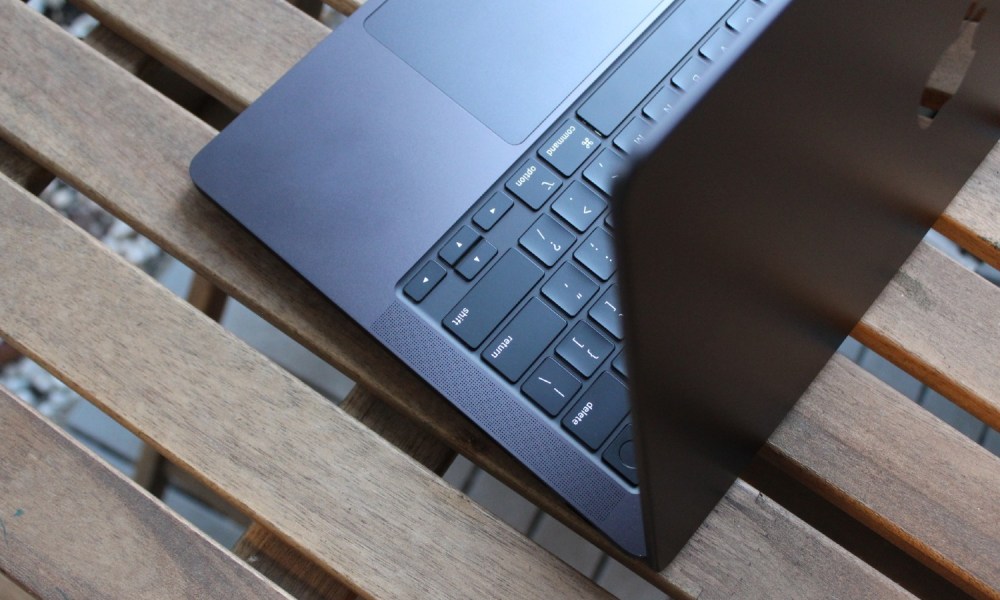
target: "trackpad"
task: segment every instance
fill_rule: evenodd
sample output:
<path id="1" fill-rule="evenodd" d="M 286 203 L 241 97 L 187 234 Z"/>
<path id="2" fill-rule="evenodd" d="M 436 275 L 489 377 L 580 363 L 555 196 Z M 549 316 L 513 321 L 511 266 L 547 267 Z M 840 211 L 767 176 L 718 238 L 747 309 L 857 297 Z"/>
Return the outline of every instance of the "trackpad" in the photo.
<path id="1" fill-rule="evenodd" d="M 665 0 L 629 0 L 621 3 L 604 0 L 506 0 L 498 3 L 475 0 L 387 0 L 364 24 L 369 33 L 508 143 L 518 145 L 656 8 Z"/>

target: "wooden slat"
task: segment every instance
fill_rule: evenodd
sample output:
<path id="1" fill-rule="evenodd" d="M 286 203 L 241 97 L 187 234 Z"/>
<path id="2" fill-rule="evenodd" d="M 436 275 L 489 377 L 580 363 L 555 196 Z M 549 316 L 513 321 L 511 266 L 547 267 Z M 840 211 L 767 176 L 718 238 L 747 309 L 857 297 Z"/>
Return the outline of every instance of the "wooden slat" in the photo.
<path id="1" fill-rule="evenodd" d="M 195 473 L 246 512 L 332 572 L 351 587 L 377 598 L 497 598 L 570 595 L 581 598 L 606 597 L 594 584 L 493 517 L 312 390 L 109 251 L 37 200 L 3 180 L 0 189 L 0 254 L 18 259 L 0 262 L 0 279 L 19 282 L 0 290 L 0 330 L 2 336 L 157 447 L 167 458 Z M 52 304 L 48 299 L 74 297 L 72 305 Z"/>
<path id="2" fill-rule="evenodd" d="M 916 410 L 913 402 L 889 388 L 839 355 L 827 366 L 769 442 L 765 455 L 834 503 L 971 594 L 981 598 L 1000 598 L 1000 474 L 1000 460 L 926 411 Z"/>
<path id="3" fill-rule="evenodd" d="M 306 559 L 303 555 L 261 526 L 255 524 L 251 526 L 233 551 L 247 560 L 258 570 L 298 598 L 305 600 L 333 600 L 352 598 L 353 594 L 349 592 L 326 572 Z M 400 415 L 362 387 L 356 386 L 340 405 L 343 410 L 377 432 L 385 439 L 439 475 L 443 474 L 455 456 L 451 450 L 423 433 L 408 419 Z"/>
<path id="4" fill-rule="evenodd" d="M 934 248 L 924 244 L 915 251 L 852 333 L 854 337 L 884 356 L 891 357 L 896 364 L 996 429 L 1000 429 L 1000 320 L 1000 289 L 969 271 Z"/>
<path id="5" fill-rule="evenodd" d="M 0 178 L 0 254 L 17 254 L 17 261 L 0 261 L 0 278 L 19 285 L 0 287 L 0 334 L 155 446 L 175 463 L 185 466 L 283 539 L 357 590 L 362 589 L 373 597 L 437 598 L 604 597 L 590 582 L 493 517 L 306 386 L 248 347 L 30 196 Z M 738 484 L 659 583 L 683 596 L 724 597 L 733 589 L 746 590 L 746 597 L 774 597 L 789 588 L 817 597 L 835 580 L 849 597 L 877 590 L 882 597 L 910 597 L 894 584 L 744 484 Z M 74 296 L 72 310 L 47 303 L 45 298 Z M 169 373 L 169 387 L 160 382 Z"/>
<path id="6" fill-rule="evenodd" d="M 935 225 L 936 229 L 996 268 L 1000 268 L 1000 186 L 1000 147 L 994 149 Z"/>
<path id="7" fill-rule="evenodd" d="M 0 570 L 41 599 L 64 600 L 68 598 L 290 598 L 285 593 L 183 521 L 127 479 L 99 461 L 92 453 L 46 422 L 38 414 L 0 388 L 0 419 L 3 429 L 0 446 L 0 538 Z"/>
<path id="8" fill-rule="evenodd" d="M 322 0 L 327 4 L 337 11 L 345 15 L 350 15 L 364 4 L 364 0 Z"/>
<path id="9" fill-rule="evenodd" d="M 260 81 L 272 83 L 328 33 L 328 29 L 284 0 L 259 0 L 247 3 L 194 0 L 104 2 L 100 0 L 86 0 L 77 4 L 99 19 L 104 25 L 130 40 L 143 39 L 139 47 L 214 96 L 230 108 L 241 110 L 261 93 Z M 165 19 L 180 19 L 160 30 L 163 35 L 149 36 L 145 26 Z M 245 44 L 252 39 L 263 43 L 269 50 L 264 54 L 244 53 Z M 187 59 L 193 54 L 212 59 L 208 61 L 192 61 Z M 213 66 L 212 60 L 228 66 L 223 72 Z M 191 44 L 200 49 L 192 53 Z"/>
<path id="10" fill-rule="evenodd" d="M 149 138 L 130 142 L 146 149 L 166 148 L 168 155 L 142 160 L 142 165 L 128 173 L 141 173 L 153 181 L 132 181 L 132 175 L 111 173 L 79 182 L 92 185 L 90 194 L 123 215 L 171 251 L 177 253 L 246 302 L 328 360 L 367 382 L 383 397 L 392 400 L 455 447 L 474 458 L 550 512 L 561 516 L 590 538 L 607 547 L 607 542 L 600 539 L 518 466 L 397 363 L 349 321 L 272 258 L 212 206 L 197 196 L 186 176 L 185 150 L 192 154 L 211 133 L 199 133 L 200 126 L 184 122 L 187 116 L 157 105 L 139 89 L 130 89 L 129 94 L 143 109 L 128 110 L 128 121 L 149 119 Z M 113 144 L 92 149 L 104 155 L 80 154 L 50 142 L 45 135 L 30 136 L 37 155 L 69 173 L 106 172 L 105 164 L 131 163 L 132 153 L 115 151 Z M 89 73 L 90 81 L 102 81 L 102 85 L 120 85 L 113 75 Z M 108 119 L 95 109 L 94 118 L 113 131 L 118 119 Z M 646 570 L 644 574 L 666 588 L 671 586 Z M 171 132 L 170 140 L 161 139 L 164 128 Z M 146 127 L 129 134 L 141 136 Z M 29 115 L 23 117 L 33 123 L 38 121 Z M 131 145 L 123 136 L 123 147 Z M 200 233 L 207 230 L 214 232 L 210 236 Z M 114 110 L 126 110 L 123 104 Z M 188 225 L 179 221 L 190 218 Z"/>

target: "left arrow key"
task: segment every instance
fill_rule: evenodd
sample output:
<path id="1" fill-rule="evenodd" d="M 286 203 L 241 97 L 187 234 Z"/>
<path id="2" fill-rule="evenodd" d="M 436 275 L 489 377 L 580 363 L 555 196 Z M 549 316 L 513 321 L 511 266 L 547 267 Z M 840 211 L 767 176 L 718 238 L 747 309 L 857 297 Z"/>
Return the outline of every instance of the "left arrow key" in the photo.
<path id="1" fill-rule="evenodd" d="M 418 273 L 411 278 L 404 288 L 404 293 L 410 298 L 416 302 L 421 302 L 437 285 L 444 278 L 446 273 L 445 269 L 435 262 L 431 261 L 426 264 Z"/>

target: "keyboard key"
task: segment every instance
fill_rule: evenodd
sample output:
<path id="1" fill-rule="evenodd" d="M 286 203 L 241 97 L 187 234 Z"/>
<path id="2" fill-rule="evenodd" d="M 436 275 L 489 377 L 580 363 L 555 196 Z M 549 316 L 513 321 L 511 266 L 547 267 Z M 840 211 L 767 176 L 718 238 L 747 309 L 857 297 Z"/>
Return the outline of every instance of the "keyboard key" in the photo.
<path id="1" fill-rule="evenodd" d="M 763 5 L 751 0 L 748 0 L 738 7 L 733 15 L 726 22 L 727 26 L 737 32 L 742 32 L 753 23 L 757 16 L 763 9 Z"/>
<path id="2" fill-rule="evenodd" d="M 574 253 L 574 257 L 595 275 L 603 281 L 607 281 L 614 273 L 616 269 L 613 240 L 610 234 L 602 229 L 596 229 L 589 237 Z"/>
<path id="3" fill-rule="evenodd" d="M 485 361 L 511 382 L 516 382 L 566 326 L 566 322 L 540 300 L 532 298 L 528 303 L 508 325 L 503 328 L 487 347 L 482 356 Z"/>
<path id="4" fill-rule="evenodd" d="M 615 183 L 624 175 L 626 168 L 626 161 L 610 149 L 605 149 L 587 168 L 584 172 L 584 177 L 609 196 L 612 194 Z"/>
<path id="5" fill-rule="evenodd" d="M 439 252 L 439 257 L 450 266 L 454 266 L 478 241 L 480 237 L 477 233 L 467 226 L 463 226 Z"/>
<path id="6" fill-rule="evenodd" d="M 620 301 L 618 295 L 617 285 L 612 285 L 591 309 L 588 315 L 609 333 L 617 339 L 622 341 L 624 334 L 624 324 Z"/>
<path id="7" fill-rule="evenodd" d="M 698 42 L 705 33 L 735 4 L 735 0 L 697 0 L 683 2 L 669 18 L 651 34 L 591 96 L 580 108 L 577 114 L 604 136 L 609 136 L 644 98 Z"/>
<path id="8" fill-rule="evenodd" d="M 638 478 L 635 446 L 632 435 L 630 423 L 622 429 L 602 455 L 605 462 L 624 478 L 634 485 L 638 485 Z"/>
<path id="9" fill-rule="evenodd" d="M 596 135 L 577 120 L 571 119 L 562 125 L 542 146 L 538 152 L 539 156 L 565 176 L 569 176 L 574 172 L 596 151 L 599 139 Z"/>
<path id="10" fill-rule="evenodd" d="M 561 185 L 561 179 L 549 169 L 533 159 L 528 162 L 507 181 L 505 188 L 534 210 L 538 210 L 555 192 Z"/>
<path id="11" fill-rule="evenodd" d="M 446 272 L 444 268 L 432 261 L 424 266 L 406 285 L 403 290 L 406 295 L 416 302 L 421 302 L 437 285 L 445 276 Z"/>
<path id="12" fill-rule="evenodd" d="M 564 427 L 583 443 L 592 450 L 598 449 L 627 415 L 629 411 L 628 393 L 624 385 L 608 373 L 603 373 L 562 420 Z"/>
<path id="13" fill-rule="evenodd" d="M 632 154 L 645 145 L 647 141 L 647 136 L 651 127 L 642 119 L 637 117 L 632 119 L 629 123 L 615 139 L 614 144 L 626 154 Z"/>
<path id="14" fill-rule="evenodd" d="M 591 225 L 607 207 L 607 203 L 584 185 L 575 180 L 555 202 L 552 207 L 553 211 L 568 222 L 572 226 L 580 232 L 586 231 Z"/>
<path id="15" fill-rule="evenodd" d="M 695 56 L 686 62 L 682 68 L 677 72 L 671 80 L 673 84 L 682 90 L 688 91 L 698 84 L 711 64 L 699 56 Z"/>
<path id="16" fill-rule="evenodd" d="M 468 280 L 474 279 L 482 270 L 497 254 L 497 250 L 492 244 L 485 240 L 481 240 L 476 246 L 461 262 L 456 269 L 461 276 Z"/>
<path id="17" fill-rule="evenodd" d="M 613 360 L 612 364 L 613 368 L 624 377 L 628 377 L 627 366 L 627 362 L 626 355 L 624 351 L 623 351 Z"/>
<path id="18" fill-rule="evenodd" d="M 520 244 L 530 252 L 544 264 L 551 267 L 568 249 L 576 240 L 573 234 L 560 225 L 549 215 L 543 214 L 535 223 L 520 239 Z"/>
<path id="19" fill-rule="evenodd" d="M 447 315 L 443 320 L 443 325 L 471 348 L 477 348 L 497 326 L 532 289 L 542 278 L 544 272 L 529 259 L 514 248 L 505 254 Z"/>
<path id="20" fill-rule="evenodd" d="M 591 326 L 584 322 L 579 322 L 558 346 L 556 350 L 557 354 L 584 377 L 590 377 L 614 349 L 614 345 L 600 334 Z"/>
<path id="21" fill-rule="evenodd" d="M 719 28 L 700 49 L 700 54 L 710 61 L 717 61 L 729 51 L 733 42 L 737 39 L 737 34 L 727 28 Z"/>
<path id="22" fill-rule="evenodd" d="M 523 393 L 551 416 L 557 415 L 580 389 L 582 384 L 552 358 L 546 358 L 525 383 L 522 388 Z"/>
<path id="23" fill-rule="evenodd" d="M 678 103 L 682 98 L 682 93 L 671 86 L 667 86 L 659 91 L 644 108 L 643 112 L 646 116 L 654 121 L 662 121 L 675 109 Z"/>
<path id="24" fill-rule="evenodd" d="M 561 309 L 569 316 L 576 316 L 595 294 L 599 290 L 599 286 L 591 280 L 577 268 L 571 264 L 567 263 L 562 266 L 542 288 L 542 293 Z"/>
<path id="25" fill-rule="evenodd" d="M 476 214 L 473 218 L 474 223 L 485 231 L 490 231 L 509 210 L 513 206 L 513 201 L 505 194 L 501 192 L 496 192 Z"/>

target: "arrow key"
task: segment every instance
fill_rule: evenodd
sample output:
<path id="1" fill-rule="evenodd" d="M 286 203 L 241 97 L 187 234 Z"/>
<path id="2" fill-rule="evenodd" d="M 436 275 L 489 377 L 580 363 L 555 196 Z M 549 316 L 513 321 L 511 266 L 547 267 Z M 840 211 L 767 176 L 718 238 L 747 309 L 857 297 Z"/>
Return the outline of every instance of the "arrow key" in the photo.
<path id="1" fill-rule="evenodd" d="M 497 249 L 486 240 L 482 240 L 476 246 L 462 261 L 456 268 L 459 274 L 467 280 L 471 280 L 477 276 L 482 270 L 497 254 Z"/>
<path id="2" fill-rule="evenodd" d="M 463 226 L 449 241 L 439 252 L 439 257 L 450 266 L 454 266 L 478 241 L 480 237 L 477 233 L 467 226 Z"/>
<path id="3" fill-rule="evenodd" d="M 513 200 L 502 192 L 496 192 L 476 214 L 473 218 L 474 223 L 485 231 L 491 230 L 507 212 L 513 206 Z"/>
<path id="4" fill-rule="evenodd" d="M 603 213 L 607 206 L 606 202 L 580 182 L 574 181 L 553 205 L 554 212 L 564 219 L 578 231 L 585 232 L 595 220 Z"/>
<path id="5" fill-rule="evenodd" d="M 421 302 L 437 285 L 444 278 L 446 273 L 445 269 L 435 262 L 431 261 L 426 264 L 407 284 L 404 288 L 404 293 L 409 297 L 416 302 Z"/>

